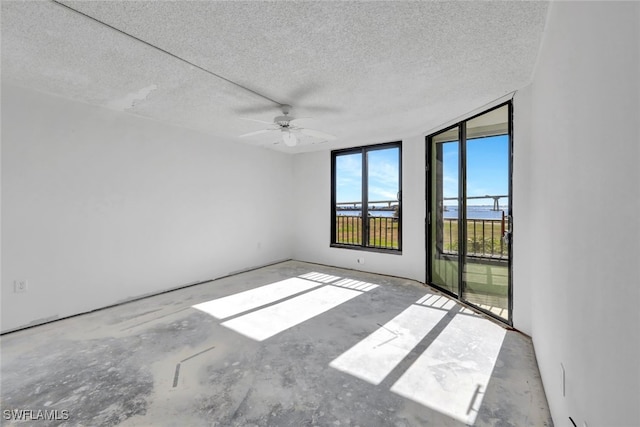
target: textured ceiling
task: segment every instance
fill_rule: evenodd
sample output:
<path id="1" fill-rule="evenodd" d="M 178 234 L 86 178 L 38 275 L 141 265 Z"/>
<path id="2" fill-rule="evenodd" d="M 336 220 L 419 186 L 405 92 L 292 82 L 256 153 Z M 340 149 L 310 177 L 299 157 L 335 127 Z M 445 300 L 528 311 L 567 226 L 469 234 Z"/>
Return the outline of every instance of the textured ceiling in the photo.
<path id="1" fill-rule="evenodd" d="M 2 81 L 9 83 L 205 132 L 217 138 L 295 152 L 390 141 L 422 133 L 524 86 L 530 81 L 542 36 L 548 4 L 544 2 L 241 2 L 64 1 L 68 8 L 53 1 L 17 2 L 2 0 Z M 270 121 L 280 113 L 278 104 L 292 104 L 291 116 L 308 118 L 297 121 L 300 125 L 335 135 L 338 139 L 326 142 L 306 136 L 296 148 L 272 144 L 280 139 L 277 132 L 244 138 L 237 137 L 268 126 L 241 118 Z"/>

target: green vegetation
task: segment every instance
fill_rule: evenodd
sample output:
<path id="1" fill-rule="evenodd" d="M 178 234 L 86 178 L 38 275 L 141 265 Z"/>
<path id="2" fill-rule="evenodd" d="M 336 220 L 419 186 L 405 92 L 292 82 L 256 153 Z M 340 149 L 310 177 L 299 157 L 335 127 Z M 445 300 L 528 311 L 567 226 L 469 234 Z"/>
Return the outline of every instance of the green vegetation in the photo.
<path id="1" fill-rule="evenodd" d="M 467 253 L 490 255 L 500 255 L 504 256 L 508 255 L 508 246 L 502 242 L 502 225 L 500 220 L 467 220 Z M 457 252 L 459 247 L 458 236 L 458 220 L 447 220 L 444 224 L 442 237 L 445 250 Z"/>
<path id="2" fill-rule="evenodd" d="M 502 225 L 500 220 L 467 220 L 467 252 L 473 254 L 495 256 L 508 256 L 508 246 L 502 242 Z M 399 247 L 398 220 L 392 217 L 369 217 L 369 233 L 368 246 L 397 249 Z M 362 245 L 362 231 L 363 225 L 362 218 L 357 216 L 345 216 L 337 215 L 336 220 L 336 243 L 358 245 Z M 458 252 L 458 220 L 445 220 L 442 235 L 442 243 L 445 251 Z"/>
<path id="3" fill-rule="evenodd" d="M 362 225 L 362 218 L 354 216 L 342 216 L 338 215 L 336 218 L 336 243 L 349 244 L 361 245 Z"/>
<path id="4" fill-rule="evenodd" d="M 369 217 L 369 231 L 368 246 L 395 249 L 399 247 L 398 221 L 394 218 L 388 217 Z M 362 245 L 362 218 L 354 216 L 336 216 L 336 243 Z"/>

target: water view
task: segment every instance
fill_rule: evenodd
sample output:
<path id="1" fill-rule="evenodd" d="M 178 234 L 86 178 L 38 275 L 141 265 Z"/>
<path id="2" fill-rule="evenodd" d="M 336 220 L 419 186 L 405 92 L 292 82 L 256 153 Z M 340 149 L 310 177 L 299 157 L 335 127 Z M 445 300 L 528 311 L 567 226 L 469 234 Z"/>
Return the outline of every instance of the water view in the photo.
<path id="1" fill-rule="evenodd" d="M 498 211 L 493 210 L 493 206 L 489 205 L 485 205 L 481 206 L 467 206 L 467 219 L 476 219 L 497 220 L 502 219 L 502 214 L 508 215 L 508 206 L 500 206 Z M 370 210 L 369 211 L 370 216 L 381 217 L 394 217 L 394 210 Z M 447 206 L 447 208 L 444 212 L 444 218 L 450 219 L 454 219 L 458 217 L 458 209 L 454 206 Z M 337 215 L 342 216 L 361 216 L 361 210 L 353 210 L 341 209 L 337 211 Z"/>
<path id="2" fill-rule="evenodd" d="M 501 219 L 504 211 L 504 215 L 508 215 L 508 206 L 500 206 L 498 211 L 493 210 L 493 206 L 467 206 L 467 219 L 481 219 L 492 220 Z M 444 213 L 444 218 L 450 219 L 454 219 L 458 218 L 458 211 L 457 207 L 453 206 L 448 206 Z"/>

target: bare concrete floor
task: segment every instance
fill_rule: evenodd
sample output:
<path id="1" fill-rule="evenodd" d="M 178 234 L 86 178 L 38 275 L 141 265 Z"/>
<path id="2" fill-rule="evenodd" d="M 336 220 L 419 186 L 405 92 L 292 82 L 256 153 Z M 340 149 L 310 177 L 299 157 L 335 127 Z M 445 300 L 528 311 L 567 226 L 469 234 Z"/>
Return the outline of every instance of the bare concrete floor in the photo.
<path id="1" fill-rule="evenodd" d="M 3 425 L 168 426 L 475 426 L 552 426 L 530 339 L 515 331 L 509 331 L 413 281 L 290 261 L 7 335 L 1 336 L 1 398 Z M 41 418 L 37 421 L 19 422 L 19 416 Z"/>

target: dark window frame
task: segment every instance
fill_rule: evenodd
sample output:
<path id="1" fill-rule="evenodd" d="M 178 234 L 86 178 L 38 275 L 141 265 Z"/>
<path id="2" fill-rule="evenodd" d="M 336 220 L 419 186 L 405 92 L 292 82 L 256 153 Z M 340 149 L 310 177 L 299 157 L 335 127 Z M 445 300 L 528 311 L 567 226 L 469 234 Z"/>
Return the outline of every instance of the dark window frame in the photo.
<path id="1" fill-rule="evenodd" d="M 432 160 L 431 144 L 434 137 L 440 134 L 456 128 L 460 129 L 458 141 L 467 140 L 466 123 L 481 116 L 503 107 L 508 106 L 508 122 L 507 129 L 509 152 L 508 183 L 509 181 L 508 204 L 508 210 L 511 224 L 513 224 L 513 171 L 514 161 L 513 157 L 514 149 L 514 103 L 511 99 L 486 109 L 456 123 L 431 133 L 425 137 L 426 164 L 425 181 L 426 185 L 425 194 L 427 217 L 425 221 L 426 284 L 435 288 L 459 301 L 464 303 L 509 326 L 513 326 L 513 235 L 511 229 L 509 240 L 507 244 L 509 256 L 507 269 L 508 275 L 508 288 L 507 292 L 508 302 L 508 318 L 501 317 L 463 298 L 462 277 L 463 270 L 459 269 L 458 290 L 454 293 L 432 282 L 431 258 L 431 238 L 429 229 L 432 219 L 435 215 L 431 201 L 433 195 L 431 186 L 432 174 L 431 168 Z M 460 152 L 459 168 L 466 174 L 466 149 L 463 149 L 464 153 Z M 466 194 L 466 176 L 459 183 L 459 194 Z M 466 239 L 463 226 L 459 230 L 458 240 L 462 241 Z M 462 212 L 461 219 L 466 221 L 466 204 L 460 208 Z"/>
<path id="2" fill-rule="evenodd" d="M 331 202 L 330 206 L 331 210 L 330 222 L 331 226 L 330 247 L 394 254 L 402 254 L 402 185 L 402 141 L 394 141 L 385 143 L 348 148 L 331 151 Z M 336 207 L 336 159 L 342 155 L 356 154 L 361 153 L 362 168 L 361 181 L 362 188 L 361 213 L 362 218 L 367 218 L 369 210 L 368 201 L 368 174 L 367 153 L 388 148 L 398 148 L 398 215 L 397 219 L 398 227 L 398 248 L 393 248 L 377 247 L 368 244 L 368 238 L 369 228 L 368 221 L 364 221 L 365 226 L 360 230 L 361 238 L 360 236 L 361 243 L 343 243 L 337 242 Z"/>

